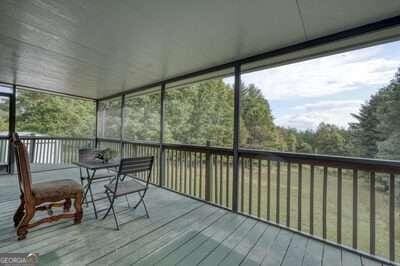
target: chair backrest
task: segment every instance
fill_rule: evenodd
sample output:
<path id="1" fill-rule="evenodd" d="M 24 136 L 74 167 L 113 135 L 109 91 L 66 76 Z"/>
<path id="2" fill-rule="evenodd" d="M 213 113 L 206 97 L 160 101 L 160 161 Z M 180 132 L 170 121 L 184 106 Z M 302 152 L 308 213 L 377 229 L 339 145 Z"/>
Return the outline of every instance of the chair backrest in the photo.
<path id="1" fill-rule="evenodd" d="M 98 152 L 98 150 L 90 148 L 81 148 L 83 149 L 79 149 L 78 154 L 78 158 L 79 162 L 87 162 L 94 161 Z"/>
<path id="2" fill-rule="evenodd" d="M 33 199 L 32 190 L 31 192 L 32 182 L 30 163 L 28 153 L 25 145 L 21 142 L 19 137 L 17 133 L 11 133 L 10 141 L 14 148 L 16 159 L 17 168 L 18 174 L 18 178 L 20 190 L 24 195 L 24 200 L 28 202 Z"/>
<path id="3" fill-rule="evenodd" d="M 140 173 L 141 173 L 145 174 L 145 178 L 146 186 L 148 186 L 150 180 L 151 174 L 154 159 L 153 155 L 148 157 L 141 157 L 129 158 L 125 158 L 120 161 L 120 165 L 118 173 L 119 176 L 133 175 L 132 174 L 136 175 Z"/>

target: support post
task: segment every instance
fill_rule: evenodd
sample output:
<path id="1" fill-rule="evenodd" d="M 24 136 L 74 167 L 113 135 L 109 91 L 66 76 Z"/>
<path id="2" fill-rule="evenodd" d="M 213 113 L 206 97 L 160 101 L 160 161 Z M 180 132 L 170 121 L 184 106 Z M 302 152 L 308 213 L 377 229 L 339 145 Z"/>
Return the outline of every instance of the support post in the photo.
<path id="1" fill-rule="evenodd" d="M 164 144 L 164 126 L 165 106 L 165 90 L 166 84 L 162 82 L 161 87 L 161 93 L 160 98 L 161 96 L 160 103 L 160 136 L 159 157 L 159 186 L 162 187 L 165 185 L 165 152 L 163 144 Z"/>
<path id="2" fill-rule="evenodd" d="M 95 103 L 96 106 L 95 109 L 96 114 L 95 119 L 96 119 L 95 122 L 95 141 L 94 143 L 95 145 L 96 150 L 98 146 L 98 126 L 99 114 L 98 116 L 99 108 L 99 100 L 96 100 Z"/>
<path id="3" fill-rule="evenodd" d="M 205 161 L 206 159 L 205 180 L 205 199 L 206 201 L 210 201 L 211 199 L 211 167 L 212 169 L 211 162 L 211 154 L 209 149 L 210 143 L 208 140 L 206 145 L 207 147 L 206 155 Z"/>
<path id="4" fill-rule="evenodd" d="M 238 192 L 239 162 L 239 141 L 240 135 L 239 137 L 240 127 L 240 98 L 241 88 L 240 90 L 241 84 L 241 73 L 240 64 L 236 64 L 234 68 L 234 81 L 235 79 L 234 88 L 234 123 L 233 146 L 233 166 L 232 199 L 232 212 L 238 212 Z"/>
<path id="5" fill-rule="evenodd" d="M 123 140 L 124 120 L 124 113 L 125 99 L 125 95 L 124 93 L 121 97 L 121 102 L 120 119 L 121 117 L 120 126 L 120 158 L 122 159 L 124 155 L 124 150 L 123 152 L 124 146 Z"/>

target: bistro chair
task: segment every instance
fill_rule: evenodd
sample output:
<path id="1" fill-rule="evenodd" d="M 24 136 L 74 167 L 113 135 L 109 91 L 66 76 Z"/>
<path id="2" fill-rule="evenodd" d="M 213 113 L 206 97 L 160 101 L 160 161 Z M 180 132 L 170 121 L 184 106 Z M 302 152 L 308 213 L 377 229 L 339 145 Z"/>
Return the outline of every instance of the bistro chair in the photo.
<path id="1" fill-rule="evenodd" d="M 52 222 L 64 218 L 73 218 L 75 224 L 80 223 L 82 218 L 82 209 L 81 205 L 82 197 L 82 186 L 77 182 L 70 179 L 66 179 L 42 182 L 32 184 L 32 179 L 28 154 L 25 145 L 21 142 L 17 133 L 13 133 L 10 139 L 15 151 L 17 167 L 20 192 L 20 204 L 13 218 L 17 232 L 18 240 L 25 239 L 29 229 L 44 223 Z M 47 211 L 49 216 L 32 223 L 30 222 L 34 216 L 36 211 Z M 58 215 L 53 215 L 52 207 L 63 207 L 63 213 Z M 74 199 L 74 203 L 75 213 L 70 212 L 71 204 L 71 199 Z"/>
<path id="2" fill-rule="evenodd" d="M 126 158 L 121 160 L 118 172 L 116 176 L 105 186 L 105 192 L 110 203 L 110 205 L 105 214 L 103 218 L 104 220 L 112 210 L 117 230 L 119 230 L 119 224 L 116 215 L 114 207 L 115 200 L 121 196 L 125 196 L 136 193 L 139 195 L 139 200 L 133 208 L 135 209 L 142 203 L 146 213 L 146 217 L 148 218 L 149 214 L 144 200 L 148 187 L 151 175 L 154 157 L 148 157 Z M 144 183 L 137 181 L 141 175 L 144 176 Z M 128 206 L 129 208 L 129 201 Z"/>

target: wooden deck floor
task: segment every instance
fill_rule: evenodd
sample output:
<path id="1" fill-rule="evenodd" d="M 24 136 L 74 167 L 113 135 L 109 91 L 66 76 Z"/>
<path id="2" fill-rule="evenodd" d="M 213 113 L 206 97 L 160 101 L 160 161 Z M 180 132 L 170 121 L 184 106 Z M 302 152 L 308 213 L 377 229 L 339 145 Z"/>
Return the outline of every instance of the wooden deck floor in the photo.
<path id="1" fill-rule="evenodd" d="M 115 231 L 112 215 L 103 220 L 96 220 L 90 207 L 84 209 L 84 222 L 79 225 L 72 225 L 72 221 L 64 221 L 42 226 L 31 230 L 26 240 L 17 241 L 12 223 L 12 216 L 18 202 L 18 186 L 15 176 L 0 176 L 0 252 L 36 252 L 40 254 L 40 265 L 133 265 L 268 265 L 383 265 L 377 262 L 354 254 L 336 247 L 316 241 L 277 227 L 232 213 L 160 188 L 152 187 L 146 199 L 149 208 L 150 219 L 144 217 L 144 210 L 140 208 L 135 211 L 126 209 L 126 201 L 120 199 L 118 206 L 118 217 L 122 225 L 120 231 Z M 62 178 L 78 179 L 79 173 L 78 169 L 64 169 L 33 174 L 34 182 Z"/>

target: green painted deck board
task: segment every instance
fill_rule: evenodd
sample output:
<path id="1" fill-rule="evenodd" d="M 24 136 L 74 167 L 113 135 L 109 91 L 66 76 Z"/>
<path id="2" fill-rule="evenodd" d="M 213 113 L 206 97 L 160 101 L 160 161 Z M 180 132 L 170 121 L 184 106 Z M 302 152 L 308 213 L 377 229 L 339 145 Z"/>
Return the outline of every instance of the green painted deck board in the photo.
<path id="1" fill-rule="evenodd" d="M 294 235 L 293 233 L 283 229 L 281 229 L 277 237 L 272 245 L 268 254 L 264 259 L 262 263 L 262 265 L 281 265 L 282 262 L 285 256 Z"/>
<path id="2" fill-rule="evenodd" d="M 257 221 L 250 219 L 246 219 L 228 238 L 224 240 L 206 257 L 200 262 L 200 265 L 216 265 L 222 261 L 231 251 L 231 250 L 237 246 L 240 242 L 255 225 Z"/>
<path id="3" fill-rule="evenodd" d="M 209 238 L 199 246 L 196 250 L 192 252 L 181 261 L 177 265 L 187 265 L 191 263 L 197 264 L 208 254 L 218 246 L 218 244 L 222 241 L 233 232 L 234 232 L 237 227 L 241 225 L 241 223 L 246 219 L 243 217 L 235 215 L 228 223 L 222 225 L 213 237 Z"/>
<path id="4" fill-rule="evenodd" d="M 323 257 L 323 250 L 324 246 L 322 242 L 316 241 L 308 241 L 303 259 L 302 265 L 304 266 L 321 265 Z"/>
<path id="5" fill-rule="evenodd" d="M 248 233 L 245 238 L 243 238 L 237 246 L 233 249 L 231 251 L 224 259 L 220 264 L 221 265 L 236 265 L 241 263 L 246 257 L 251 250 L 256 244 L 268 226 L 264 223 L 260 222 L 257 222 L 257 223 Z"/>
<path id="6" fill-rule="evenodd" d="M 348 251 L 344 250 L 342 250 L 342 265 L 345 266 L 361 266 L 361 260 L 360 256 L 356 256 L 352 253 Z"/>
<path id="7" fill-rule="evenodd" d="M 219 220 L 226 213 L 220 213 L 211 217 L 204 222 L 198 227 L 195 228 L 195 229 L 178 236 L 177 238 L 170 242 L 165 245 L 163 245 L 158 249 L 150 254 L 150 255 L 139 261 L 135 264 L 142 265 L 152 265 L 158 262 L 176 250 L 190 241 L 197 236 L 206 229 L 212 224 Z"/>
<path id="8" fill-rule="evenodd" d="M 157 263 L 157 265 L 174 265 L 179 262 L 195 250 L 204 243 L 208 239 L 213 237 L 219 230 L 233 219 L 234 214 L 227 213 L 222 216 L 216 220 L 206 228 L 203 230 L 199 231 L 197 235 L 193 238 L 188 241 L 183 245 L 180 246 L 172 252 L 170 253 Z"/>
<path id="9" fill-rule="evenodd" d="M 302 263 L 304 256 L 308 240 L 307 238 L 300 235 L 294 235 L 293 239 L 292 240 L 282 263 L 283 266 L 289 266 L 302 265 Z"/>
<path id="10" fill-rule="evenodd" d="M 174 223 L 172 223 L 159 229 L 136 241 L 130 243 L 118 249 L 118 252 L 107 253 L 104 257 L 91 261 L 92 265 L 104 264 L 130 262 L 136 261 L 150 253 L 155 249 L 159 247 L 162 241 L 164 243 L 170 241 L 173 237 L 182 232 L 190 231 L 200 224 L 206 219 L 213 215 L 218 211 L 204 204 L 199 208 L 195 209 L 192 213 L 186 215 Z"/>
<path id="11" fill-rule="evenodd" d="M 338 249 L 330 245 L 326 244 L 324 246 L 323 264 L 321 265 L 326 266 L 341 266 L 342 264 L 341 252 L 340 249 Z"/>
<path id="12" fill-rule="evenodd" d="M 4 175 L 0 177 L 0 252 L 39 252 L 41 265 L 155 265 L 216 265 L 220 264 L 233 265 L 344 265 L 383 265 L 380 263 L 334 246 L 326 244 L 281 228 L 233 213 L 180 195 L 157 187 L 152 186 L 145 198 L 149 209 L 150 219 L 143 217 L 144 209 L 128 210 L 125 200 L 121 198 L 117 204 L 118 219 L 122 225 L 120 231 L 114 230 L 114 221 L 111 215 L 104 220 L 96 220 L 91 206 L 84 208 L 84 219 L 81 225 L 73 225 L 71 220 L 65 220 L 31 229 L 26 240 L 17 241 L 12 221 L 12 216 L 19 203 L 19 192 L 16 176 Z M 71 168 L 58 170 L 33 173 L 33 182 L 67 178 L 79 180 L 79 168 Z M 52 166 L 38 165 L 34 169 L 51 169 Z M 108 206 L 107 201 L 97 203 L 100 208 Z M 132 196 L 129 198 L 132 204 L 138 198 Z M 102 189 L 102 184 L 98 183 L 95 189 Z"/>
<path id="13" fill-rule="evenodd" d="M 273 226 L 269 226 L 264 232 L 260 239 L 250 252 L 242 263 L 241 265 L 249 266 L 256 265 L 260 265 L 265 257 L 268 256 L 269 251 L 270 253 L 270 248 L 274 242 L 279 232 L 278 228 Z"/>

